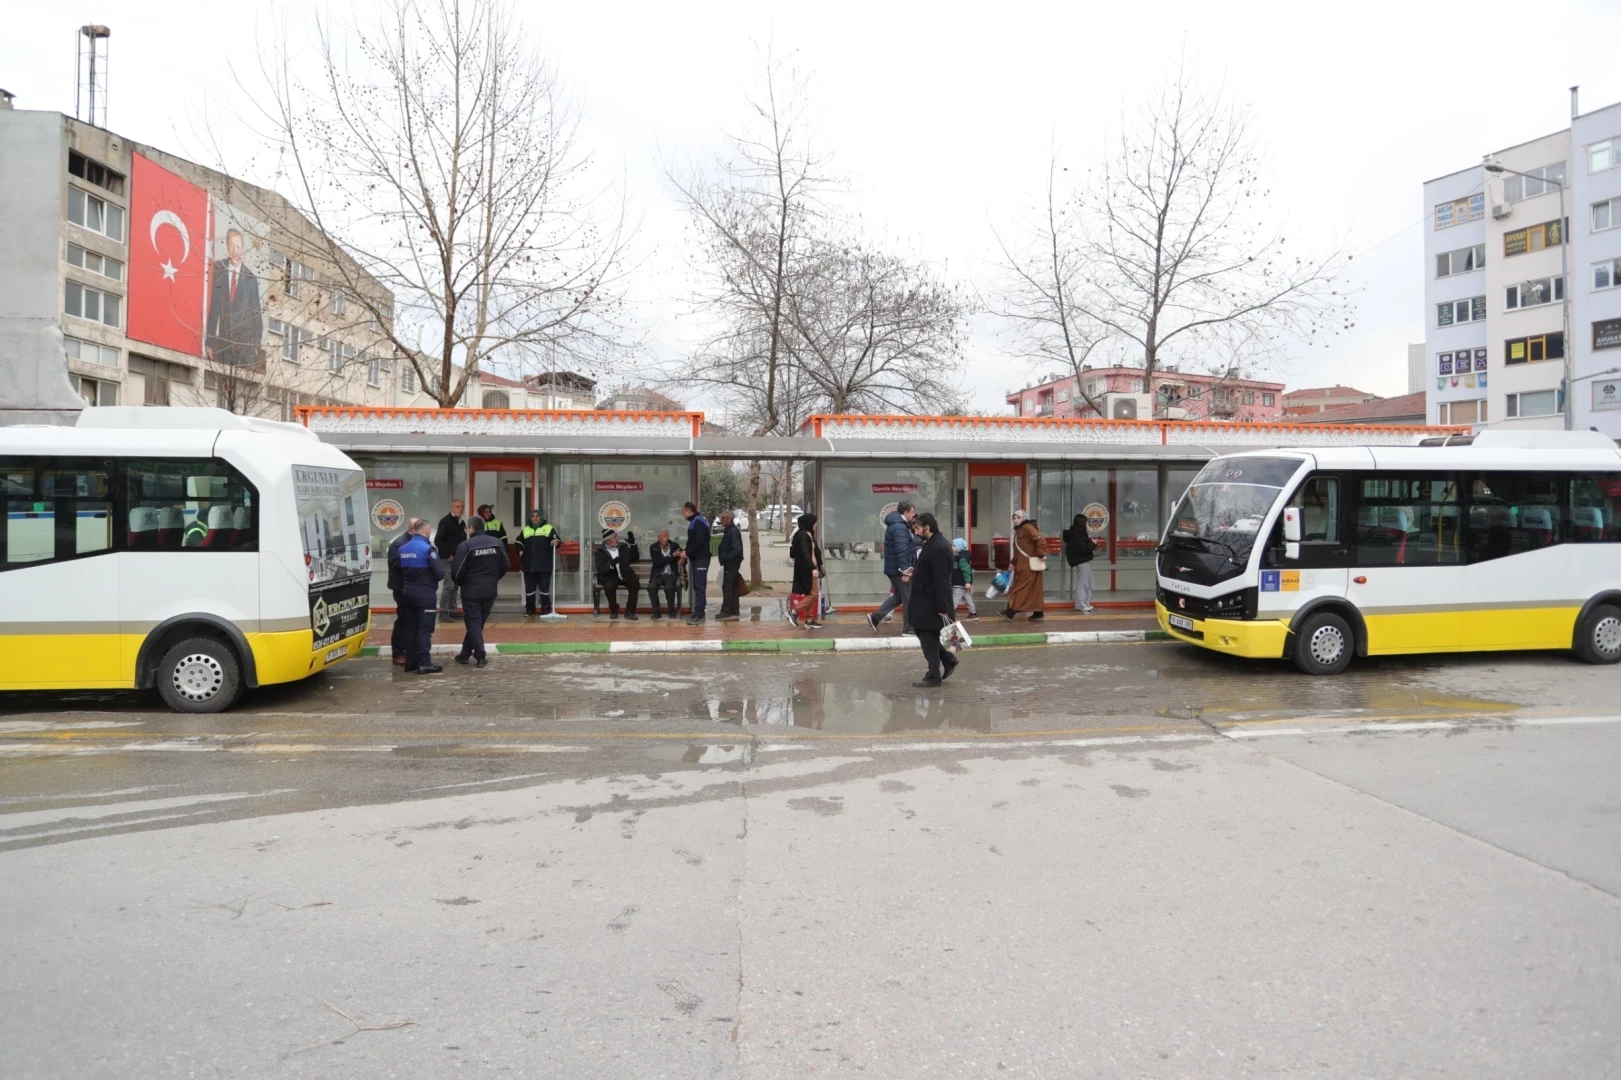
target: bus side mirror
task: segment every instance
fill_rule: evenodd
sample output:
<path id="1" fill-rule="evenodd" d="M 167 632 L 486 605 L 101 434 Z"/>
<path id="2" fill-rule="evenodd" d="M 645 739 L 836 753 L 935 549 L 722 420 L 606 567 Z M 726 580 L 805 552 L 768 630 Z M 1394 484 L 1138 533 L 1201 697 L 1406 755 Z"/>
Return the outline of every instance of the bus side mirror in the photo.
<path id="1" fill-rule="evenodd" d="M 1285 543 L 1285 558 L 1289 560 L 1298 560 L 1300 556 L 1300 543 L 1302 534 L 1301 525 L 1301 507 L 1285 507 L 1283 523 L 1283 528 Z"/>

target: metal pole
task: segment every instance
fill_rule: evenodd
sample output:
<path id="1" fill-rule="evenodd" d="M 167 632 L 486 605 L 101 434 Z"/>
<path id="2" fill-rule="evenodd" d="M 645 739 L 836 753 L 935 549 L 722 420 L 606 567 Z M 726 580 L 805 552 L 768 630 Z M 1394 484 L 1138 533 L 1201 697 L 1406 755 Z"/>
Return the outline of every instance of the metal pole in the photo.
<path id="1" fill-rule="evenodd" d="M 551 591 L 547 595 L 549 611 L 540 615 L 539 619 L 546 621 L 562 621 L 568 616 L 555 612 L 555 578 L 557 547 L 556 543 L 551 543 L 551 564 L 550 585 Z"/>

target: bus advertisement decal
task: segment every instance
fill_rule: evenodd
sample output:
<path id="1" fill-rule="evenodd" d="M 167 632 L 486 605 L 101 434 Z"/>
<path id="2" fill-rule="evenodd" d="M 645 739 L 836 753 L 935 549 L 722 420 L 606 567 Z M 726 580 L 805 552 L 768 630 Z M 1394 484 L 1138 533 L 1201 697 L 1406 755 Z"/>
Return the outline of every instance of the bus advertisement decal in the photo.
<path id="1" fill-rule="evenodd" d="M 314 636 L 312 650 L 318 651 L 365 630 L 369 614 L 369 578 L 352 578 L 313 586 L 310 593 L 310 610 L 311 626 Z"/>

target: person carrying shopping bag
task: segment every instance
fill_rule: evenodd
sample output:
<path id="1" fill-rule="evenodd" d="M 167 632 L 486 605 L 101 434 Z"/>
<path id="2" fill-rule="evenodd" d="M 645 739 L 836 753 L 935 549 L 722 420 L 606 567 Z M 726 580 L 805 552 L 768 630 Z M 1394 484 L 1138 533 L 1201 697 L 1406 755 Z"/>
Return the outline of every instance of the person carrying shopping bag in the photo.
<path id="1" fill-rule="evenodd" d="M 798 518 L 798 528 L 790 543 L 790 554 L 794 569 L 788 616 L 790 624 L 809 629 L 820 628 L 819 613 L 819 581 L 821 573 L 821 552 L 815 536 L 817 521 L 816 515 L 807 513 Z"/>
<path id="2" fill-rule="evenodd" d="M 926 673 L 912 686 L 920 688 L 938 687 L 953 674 L 960 662 L 951 651 L 941 648 L 941 631 L 954 617 L 951 582 L 952 570 L 952 547 L 939 533 L 937 519 L 930 513 L 917 514 L 912 523 L 914 530 L 924 543 L 914 566 L 906 613 L 908 622 L 919 639 L 927 664 Z"/>
<path id="3" fill-rule="evenodd" d="M 1013 571 L 1007 606 L 1002 616 L 1011 622 L 1020 612 L 1028 612 L 1031 622 L 1044 619 L 1044 601 L 1045 541 L 1035 520 L 1029 518 L 1024 510 L 1015 510 L 1012 516 L 1014 531 L 1011 543 Z"/>

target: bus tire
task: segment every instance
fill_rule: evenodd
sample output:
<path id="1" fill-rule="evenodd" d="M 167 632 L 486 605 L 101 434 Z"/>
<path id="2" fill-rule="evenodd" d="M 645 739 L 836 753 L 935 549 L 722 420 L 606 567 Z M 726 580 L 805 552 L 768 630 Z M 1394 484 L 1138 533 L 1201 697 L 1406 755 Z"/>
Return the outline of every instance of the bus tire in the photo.
<path id="1" fill-rule="evenodd" d="M 1592 664 L 1610 664 L 1621 661 L 1621 607 L 1605 604 L 1601 604 L 1594 607 L 1581 622 L 1576 635 L 1575 650 L 1580 660 Z"/>
<path id="2" fill-rule="evenodd" d="M 180 641 L 164 653 L 156 672 L 156 685 L 165 702 L 175 711 L 190 713 L 212 713 L 228 708 L 236 699 L 241 689 L 241 667 L 233 649 L 225 643 L 213 638 L 196 637 Z"/>
<path id="3" fill-rule="evenodd" d="M 1333 675 L 1341 673 L 1348 667 L 1356 651 L 1356 637 L 1350 625 L 1341 615 L 1325 611 L 1308 615 L 1294 631 L 1293 660 L 1298 669 L 1308 675 Z"/>

